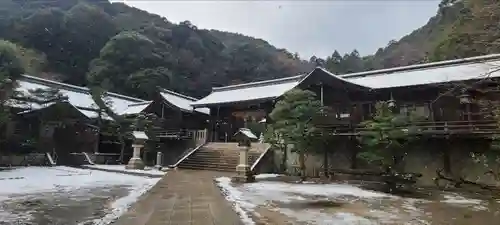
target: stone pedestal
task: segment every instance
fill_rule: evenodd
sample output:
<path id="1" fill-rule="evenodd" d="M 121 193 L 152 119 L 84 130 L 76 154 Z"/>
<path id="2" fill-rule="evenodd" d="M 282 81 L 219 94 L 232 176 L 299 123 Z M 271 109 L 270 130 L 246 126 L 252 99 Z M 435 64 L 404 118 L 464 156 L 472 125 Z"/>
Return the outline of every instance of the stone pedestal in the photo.
<path id="1" fill-rule="evenodd" d="M 237 176 L 233 177 L 233 181 L 236 182 L 254 182 L 255 178 L 252 172 L 251 173 L 251 168 L 248 164 L 248 152 L 250 147 L 240 147 L 239 154 L 240 158 L 239 159 L 239 164 L 236 168 Z"/>
<path id="2" fill-rule="evenodd" d="M 163 169 L 162 168 L 163 162 L 163 153 L 161 152 L 157 152 L 156 163 L 155 168 L 159 170 Z"/>
<path id="3" fill-rule="evenodd" d="M 143 145 L 134 144 L 133 146 L 132 144 L 133 149 L 134 149 L 132 158 L 130 160 L 126 166 L 126 169 L 144 169 L 145 167 L 145 165 L 140 157 L 140 152 Z"/>

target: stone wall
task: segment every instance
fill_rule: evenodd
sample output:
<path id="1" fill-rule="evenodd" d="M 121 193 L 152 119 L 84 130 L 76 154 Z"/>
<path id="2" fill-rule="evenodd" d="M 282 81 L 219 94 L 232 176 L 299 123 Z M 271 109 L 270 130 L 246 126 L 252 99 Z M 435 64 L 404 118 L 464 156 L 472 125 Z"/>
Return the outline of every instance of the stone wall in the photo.
<path id="1" fill-rule="evenodd" d="M 476 162 L 470 153 L 482 153 L 488 150 L 490 144 L 488 140 L 480 139 L 446 139 L 435 139 L 423 140 L 408 147 L 402 154 L 406 154 L 403 161 L 398 165 L 406 172 L 412 172 L 421 173 L 422 177 L 418 181 L 420 185 L 427 186 L 432 186 L 436 177 L 436 171 L 441 170 L 449 176 L 457 178 L 461 177 L 471 181 L 494 185 L 500 185 L 493 175 L 485 173 L 492 169 L 498 173 L 500 170 L 500 164 L 497 162 L 489 162 L 487 167 L 481 162 Z M 329 149 L 328 160 L 328 167 L 331 169 L 354 169 L 377 170 L 377 167 L 357 158 L 355 155 L 357 148 L 353 148 L 348 141 L 338 141 Z M 281 168 L 282 159 L 284 154 L 278 150 L 274 150 L 274 166 L 278 172 L 286 169 L 286 173 L 293 175 L 298 175 L 299 171 L 298 154 L 288 152 L 288 156 L 286 168 Z M 321 175 L 324 170 L 324 153 L 309 154 L 306 159 L 306 175 L 312 177 Z M 371 180 L 368 176 L 366 180 Z"/>
<path id="2" fill-rule="evenodd" d="M 6 155 L 0 156 L 0 167 L 19 166 L 44 166 L 48 165 L 47 158 L 46 160 L 46 155 L 43 153 L 29 153 L 31 154 L 17 155 Z"/>

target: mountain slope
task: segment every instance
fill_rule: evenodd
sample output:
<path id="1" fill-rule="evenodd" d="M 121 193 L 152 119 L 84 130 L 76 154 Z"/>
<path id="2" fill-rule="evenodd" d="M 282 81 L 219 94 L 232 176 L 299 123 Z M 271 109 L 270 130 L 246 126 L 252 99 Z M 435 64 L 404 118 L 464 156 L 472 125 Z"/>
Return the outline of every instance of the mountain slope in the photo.
<path id="1" fill-rule="evenodd" d="M 495 53 L 500 53 L 500 8 L 500 1 L 486 0 L 442 0 L 438 12 L 423 26 L 419 28 L 397 41 L 391 41 L 385 48 L 379 48 L 375 54 L 367 56 L 360 57 L 355 50 L 352 53 L 342 56 L 336 51 L 329 57 L 324 60 L 324 63 L 328 69 L 339 74 L 410 65 L 418 63 L 430 62 L 451 59 L 462 58 Z"/>
<path id="2" fill-rule="evenodd" d="M 107 85 L 112 91 L 145 98 L 158 86 L 199 97 L 207 94 L 215 86 L 288 76 L 311 70 L 311 65 L 296 58 L 288 52 L 278 49 L 264 41 L 241 35 L 226 32 L 199 29 L 188 21 L 177 24 L 170 23 L 167 19 L 120 3 L 111 3 L 105 0 L 53 0 L 49 1 L 29 0 L 2 0 L 0 4 L 0 39 L 6 39 L 38 52 L 46 57 L 48 65 L 36 74 L 54 78 L 76 85 L 88 85 L 88 77 L 102 72 Z"/>
<path id="3" fill-rule="evenodd" d="M 289 76 L 310 71 L 314 65 L 322 65 L 334 73 L 340 74 L 408 65 L 425 62 L 466 57 L 500 52 L 500 2 L 491 0 L 443 0 L 437 13 L 428 23 L 397 41 L 392 41 L 372 55 L 360 56 L 357 50 L 343 55 L 336 51 L 325 59 L 313 57 L 308 61 L 304 61 L 284 49 L 278 49 L 263 40 L 228 32 L 199 29 L 188 21 L 174 24 L 162 17 L 119 3 L 111 3 L 106 0 L 2 0 L 0 4 L 0 38 L 12 41 L 42 58 L 43 63 L 36 67 L 35 75 L 47 77 L 78 85 L 88 85 L 89 78 L 115 92 L 146 98 L 159 86 L 197 97 L 205 96 L 212 87 Z"/>

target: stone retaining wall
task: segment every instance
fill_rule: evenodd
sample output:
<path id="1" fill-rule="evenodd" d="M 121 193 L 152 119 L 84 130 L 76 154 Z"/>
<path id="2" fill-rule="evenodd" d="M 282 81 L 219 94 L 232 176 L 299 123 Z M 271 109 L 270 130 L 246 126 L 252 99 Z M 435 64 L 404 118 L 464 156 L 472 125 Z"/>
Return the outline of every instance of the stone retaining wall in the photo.
<path id="1" fill-rule="evenodd" d="M 49 164 L 44 153 L 29 153 L 31 154 L 19 155 L 6 155 L 0 156 L 0 166 L 2 167 L 17 166 L 45 166 L 49 165 Z"/>
<path id="2" fill-rule="evenodd" d="M 410 172 L 421 173 L 423 176 L 418 180 L 419 184 L 424 186 L 433 185 L 437 170 L 442 170 L 448 167 L 447 172 L 450 176 L 457 177 L 462 177 L 468 180 L 485 184 L 496 185 L 500 185 L 499 181 L 495 179 L 493 175 L 486 173 L 491 169 L 500 173 L 500 164 L 491 160 L 486 167 L 483 162 L 477 162 L 471 155 L 471 153 L 481 153 L 489 150 L 489 141 L 477 139 L 434 139 L 432 140 L 426 140 L 419 143 L 413 144 L 405 150 L 406 156 L 399 166 L 406 172 Z M 376 170 L 377 166 L 371 165 L 356 157 L 357 148 L 352 148 L 348 141 L 338 141 L 335 145 L 328 157 L 328 167 L 332 169 L 361 169 Z M 320 176 L 324 170 L 324 155 L 320 153 L 308 155 L 306 159 L 306 175 L 312 177 Z M 289 151 L 286 166 L 286 170 L 288 174 L 295 175 L 299 175 L 299 171 L 298 155 Z M 283 153 L 279 151 L 274 151 L 274 166 L 276 170 L 280 170 Z M 365 180 L 373 180 L 369 177 L 366 177 Z"/>

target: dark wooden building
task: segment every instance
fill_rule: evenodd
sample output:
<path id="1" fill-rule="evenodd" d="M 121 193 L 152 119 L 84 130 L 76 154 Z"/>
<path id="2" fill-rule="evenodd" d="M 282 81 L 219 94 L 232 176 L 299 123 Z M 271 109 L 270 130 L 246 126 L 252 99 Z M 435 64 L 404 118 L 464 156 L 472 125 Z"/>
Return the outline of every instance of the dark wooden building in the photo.
<path id="1" fill-rule="evenodd" d="M 83 152 L 106 153 L 115 154 L 120 152 L 120 146 L 117 137 L 110 133 L 106 133 L 102 128 L 114 120 L 104 113 L 100 113 L 92 98 L 88 88 L 76 86 L 31 76 L 25 75 L 18 81 L 18 86 L 16 90 L 23 94 L 23 99 L 12 99 L 8 102 L 16 116 L 8 126 L 7 133 L 8 139 L 12 141 L 12 149 L 19 149 L 19 144 L 26 147 L 25 152 L 57 152 L 60 156 L 68 153 Z M 160 138 L 167 139 L 187 139 L 192 138 L 193 131 L 206 129 L 209 111 L 207 108 L 194 109 L 190 104 L 198 99 L 193 98 L 170 91 L 162 89 L 157 92 L 156 97 L 149 101 L 109 92 L 105 93 L 104 100 L 109 103 L 112 110 L 119 115 L 132 117 L 142 113 L 153 113 L 165 121 L 158 130 Z M 50 94 L 53 90 L 64 98 L 57 101 L 47 101 L 51 96 L 40 97 L 36 93 Z"/>
<path id="2" fill-rule="evenodd" d="M 424 134 L 435 135 L 490 135 L 498 132 L 497 123 L 487 116 L 492 113 L 482 111 L 479 103 L 483 99 L 495 100 L 498 92 L 498 79 L 500 75 L 500 55 L 496 54 L 470 58 L 409 66 L 341 75 L 335 75 L 322 68 L 316 68 L 310 73 L 287 78 L 214 88 L 211 94 L 200 100 L 193 103 L 193 107 L 205 107 L 210 108 L 210 118 L 209 141 L 228 141 L 238 128 L 244 127 L 248 121 L 261 121 L 271 112 L 276 101 L 286 92 L 294 88 L 299 88 L 314 91 L 324 106 L 329 108 L 322 121 L 323 125 L 329 127 L 333 135 L 357 135 L 360 122 L 371 118 L 373 114 L 375 104 L 379 101 L 391 101 L 401 114 L 414 112 L 424 119 L 418 124 Z"/>
<path id="3" fill-rule="evenodd" d="M 152 100 L 144 102 L 132 104 L 120 114 L 133 116 L 142 113 L 153 113 L 163 120 L 163 124 L 160 136 L 164 138 L 191 138 L 193 131 L 206 129 L 208 126 L 209 112 L 209 108 L 198 108 L 196 109 L 190 104 L 198 100 L 189 96 L 184 95 L 168 90 L 160 88 Z"/>

